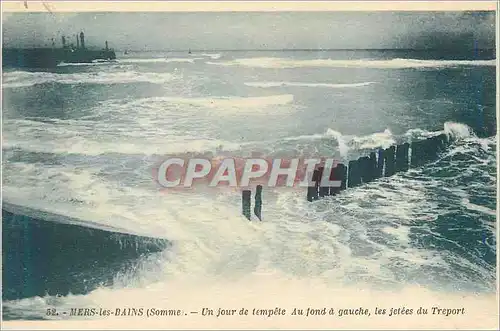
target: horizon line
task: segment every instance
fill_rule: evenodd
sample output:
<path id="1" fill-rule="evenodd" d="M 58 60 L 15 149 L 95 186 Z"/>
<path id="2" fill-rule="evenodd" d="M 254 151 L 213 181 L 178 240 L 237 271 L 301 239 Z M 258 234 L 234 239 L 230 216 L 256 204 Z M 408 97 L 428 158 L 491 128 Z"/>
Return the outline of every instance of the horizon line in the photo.
<path id="1" fill-rule="evenodd" d="M 430 52 L 436 51 L 445 52 L 455 52 L 484 51 L 496 51 L 496 47 L 476 48 L 470 48 L 458 50 L 451 48 L 287 48 L 265 49 L 256 49 L 252 48 L 246 49 L 141 49 L 119 48 L 110 47 L 111 50 L 125 52 L 189 52 L 193 53 L 202 52 L 270 52 L 297 51 L 344 51 L 407 51 Z M 53 47 L 48 45 L 32 46 L 25 46 L 19 47 L 2 44 L 2 49 L 7 48 L 18 48 L 22 49 L 37 48 L 62 48 L 60 47 Z M 88 46 L 87 49 L 100 49 L 99 46 Z"/>
<path id="2" fill-rule="evenodd" d="M 143 52 L 216 52 L 239 52 L 262 51 L 272 52 L 287 51 L 420 51 L 424 52 L 433 51 L 444 51 L 457 52 L 457 49 L 428 48 L 293 48 L 285 49 L 287 48 L 279 49 L 156 49 L 158 50 L 150 49 L 146 50 L 121 48 L 119 49 L 115 48 L 114 51 Z M 486 51 L 496 50 L 496 48 L 472 48 L 468 49 L 458 50 L 459 51 Z"/>

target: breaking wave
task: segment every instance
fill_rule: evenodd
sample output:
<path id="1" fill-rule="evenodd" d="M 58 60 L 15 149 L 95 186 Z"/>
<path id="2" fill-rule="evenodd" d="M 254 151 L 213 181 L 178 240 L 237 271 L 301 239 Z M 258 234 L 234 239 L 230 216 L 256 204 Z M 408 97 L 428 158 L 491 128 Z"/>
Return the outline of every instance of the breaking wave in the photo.
<path id="1" fill-rule="evenodd" d="M 146 82 L 156 84 L 163 84 L 174 79 L 174 75 L 170 73 L 138 72 L 134 71 L 116 72 L 91 72 L 64 74 L 60 73 L 40 72 L 32 72 L 17 71 L 13 72 L 8 72 L 3 74 L 2 88 L 9 88 L 27 87 L 39 84 L 53 83 L 74 85 L 81 84 L 123 84 L 141 82 Z"/>
<path id="2" fill-rule="evenodd" d="M 248 142 L 240 144 L 242 147 L 258 149 L 263 149 L 272 154 L 277 151 L 284 148 L 289 148 L 297 150 L 295 146 L 302 146 L 301 153 L 312 156 L 318 153 L 317 146 L 323 146 L 327 149 L 334 149 L 338 154 L 334 156 L 345 159 L 358 157 L 361 152 L 381 148 L 387 148 L 393 145 L 414 140 L 426 138 L 444 133 L 456 139 L 477 138 L 470 128 L 465 124 L 450 122 L 445 122 L 443 130 L 430 131 L 421 129 L 412 129 L 400 135 L 393 134 L 389 128 L 382 131 L 364 135 L 350 135 L 344 134 L 337 130 L 330 128 L 326 129 L 323 133 L 318 133 L 307 135 L 292 136 L 274 140 L 268 140 L 261 142 Z M 309 150 L 307 146 L 311 147 Z"/>
<path id="3" fill-rule="evenodd" d="M 282 95 L 277 95 L 253 97 L 226 97 L 194 98 L 170 97 L 157 97 L 137 100 L 132 103 L 137 104 L 155 102 L 159 102 L 202 107 L 222 109 L 234 108 L 243 109 L 249 108 L 253 111 L 257 108 L 267 107 L 274 105 L 285 105 L 293 102 L 294 98 L 292 94 L 284 94 Z"/>
<path id="4" fill-rule="evenodd" d="M 284 86 L 299 87 L 314 87 L 337 88 L 345 88 L 358 87 L 362 87 L 370 85 L 375 84 L 374 82 L 368 82 L 356 83 L 344 84 L 322 83 L 316 83 L 294 82 L 246 82 L 245 85 L 253 87 L 266 88 L 280 87 Z"/>
<path id="5" fill-rule="evenodd" d="M 285 58 L 262 57 L 258 58 L 245 58 L 228 61 L 214 62 L 206 62 L 209 64 L 223 66 L 239 66 L 259 68 L 279 68 L 283 69 L 288 68 L 318 67 L 349 68 L 364 68 L 387 69 L 422 68 L 437 68 L 446 67 L 469 66 L 496 66 L 496 60 L 428 60 L 406 59 L 376 60 L 365 59 L 359 60 L 343 60 L 325 59 L 303 60 L 293 60 Z"/>
<path id="6" fill-rule="evenodd" d="M 469 127 L 461 123 L 445 122 L 443 130 L 431 131 L 419 129 L 412 129 L 401 135 L 397 136 L 392 133 L 390 129 L 361 136 L 353 135 L 346 135 L 336 130 L 329 128 L 322 133 L 307 135 L 292 136 L 270 140 L 237 142 L 210 138 L 208 134 L 197 132 L 198 139 L 187 136 L 182 131 L 172 130 L 166 133 L 162 131 L 146 131 L 141 129 L 137 131 L 123 132 L 121 127 L 112 124 L 65 120 L 61 120 L 50 122 L 42 122 L 34 120 L 7 120 L 7 127 L 17 127 L 17 133 L 4 132 L 3 148 L 7 150 L 20 150 L 42 153 L 97 155 L 118 153 L 127 155 L 159 155 L 167 153 L 178 153 L 195 152 L 199 153 L 220 151 L 233 152 L 247 150 L 266 150 L 270 154 L 287 148 L 287 144 L 292 144 L 292 148 L 299 143 L 314 146 L 318 140 L 330 145 L 332 141 L 336 143 L 336 148 L 342 157 L 346 157 L 352 152 L 381 148 L 385 148 L 398 143 L 445 133 L 456 138 L 476 137 Z M 121 142 L 117 145 L 114 139 L 116 134 L 114 130 L 120 132 Z M 46 139 L 41 140 L 37 138 L 41 130 L 45 133 Z M 140 102 L 152 102 L 149 98 Z M 131 109 L 129 104 L 124 111 Z M 141 141 L 137 141 L 136 137 L 141 137 Z"/>
<path id="7" fill-rule="evenodd" d="M 193 53 L 192 56 L 199 56 L 208 57 L 215 60 L 220 58 L 222 55 L 218 53 Z"/>
<path id="8" fill-rule="evenodd" d="M 165 235 L 172 243 L 172 248 L 156 253 L 129 268 L 114 275 L 113 280 L 86 294 L 69 294 L 63 297 L 48 295 L 2 302 L 6 316 L 14 318 L 41 318 L 48 307 L 55 307 L 60 311 L 74 307 L 106 306 L 112 309 L 126 307 L 166 306 L 175 298 L 177 305 L 185 309 L 197 309 L 185 297 L 201 298 L 199 290 L 211 297 L 225 289 L 247 293 L 245 297 L 238 295 L 238 305 L 248 304 L 248 295 L 263 295 L 285 284 L 293 283 L 298 291 L 309 293 L 313 282 L 332 291 L 329 299 L 336 294 L 354 298 L 362 288 L 368 304 L 375 294 L 370 294 L 374 287 L 387 289 L 384 293 L 418 284 L 428 289 L 427 285 L 439 288 L 441 292 L 429 292 L 428 300 L 435 304 L 439 293 L 441 301 L 453 295 L 445 290 L 489 291 L 493 285 L 495 266 L 483 261 L 483 255 L 490 259 L 496 248 L 494 202 L 481 203 L 473 198 L 475 189 L 489 195 L 494 188 L 496 163 L 495 152 L 495 137 L 480 140 L 465 124 L 447 122 L 440 131 L 412 130 L 398 138 L 388 130 L 363 136 L 348 136 L 332 129 L 316 135 L 290 137 L 287 141 L 325 139 L 336 140 L 341 148 L 352 149 L 386 145 L 391 141 L 403 138 L 432 135 L 442 131 L 462 139 L 433 165 L 356 188 L 334 198 L 328 198 L 313 204 L 307 202 L 303 191 L 281 192 L 266 191 L 264 222 L 257 224 L 244 220 L 240 214 L 241 195 L 231 192 L 214 197 L 186 193 L 159 195 L 145 179 L 144 189 L 123 184 L 103 174 L 115 174 L 108 169 L 96 167 L 81 171 L 81 163 L 48 166 L 9 161 L 5 170 L 4 197 L 13 203 L 121 228 L 141 229 L 155 235 Z M 455 222 L 470 222 L 473 216 L 484 223 L 485 244 L 475 244 L 484 234 L 472 231 L 453 239 Z M 101 167 L 116 166 L 120 181 L 139 174 L 124 171 L 132 167 L 106 162 Z M 492 306 L 495 299 L 486 295 L 480 298 L 485 305 Z M 145 158 L 139 173 L 147 173 L 149 159 Z M 464 253 L 471 245 L 475 245 L 476 252 Z M 193 283 L 203 284 L 204 288 L 193 288 Z M 440 233 L 443 229 L 453 232 L 447 235 Z M 353 300 L 353 305 L 360 305 L 360 300 Z M 290 295 L 300 295 L 295 291 L 290 290 Z M 439 248 L 448 245 L 452 248 Z"/>
<path id="9" fill-rule="evenodd" d="M 189 63 L 193 63 L 197 60 L 201 60 L 204 58 L 198 57 L 196 58 L 149 58 L 143 59 L 139 58 L 135 59 L 134 58 L 126 59 L 121 59 L 117 61 L 120 63 L 183 63 L 181 62 Z"/>
<path id="10" fill-rule="evenodd" d="M 108 61 L 93 61 L 90 63 L 67 63 L 63 62 L 57 65 L 59 67 L 63 67 L 82 66 L 99 66 L 114 65 L 119 62 L 115 60 L 110 60 Z"/>
<path id="11" fill-rule="evenodd" d="M 93 156 L 105 154 L 144 155 L 159 155 L 173 153 L 198 152 L 214 151 L 218 149 L 226 151 L 232 151 L 241 149 L 241 144 L 233 142 L 216 139 L 194 139 L 188 140 L 176 139 L 173 135 L 168 143 L 165 143 L 165 137 L 161 137 L 148 139 L 141 143 L 135 143 L 131 141 L 123 141 L 119 144 L 112 140 L 111 137 L 97 138 L 89 132 L 86 132 L 80 136 L 69 137 L 65 140 L 61 138 L 54 137 L 53 141 L 34 142 L 27 139 L 14 139 L 4 142 L 3 147 L 10 150 L 20 149 L 27 151 L 42 153 L 48 152 L 59 154 L 70 154 L 93 155 Z"/>

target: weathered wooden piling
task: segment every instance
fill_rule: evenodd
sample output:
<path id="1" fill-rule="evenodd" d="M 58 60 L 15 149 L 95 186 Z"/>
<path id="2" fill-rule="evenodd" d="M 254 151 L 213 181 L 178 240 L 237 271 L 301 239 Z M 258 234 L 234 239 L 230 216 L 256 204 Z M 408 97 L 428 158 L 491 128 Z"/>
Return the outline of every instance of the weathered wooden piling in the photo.
<path id="1" fill-rule="evenodd" d="M 332 169 L 330 179 L 333 181 L 340 181 L 340 186 L 338 187 L 330 187 L 329 195 L 334 195 L 339 194 L 341 190 L 345 190 L 347 185 L 347 169 L 345 165 L 341 163 L 339 163 L 333 168 Z"/>
<path id="2" fill-rule="evenodd" d="M 378 151 L 377 164 L 377 178 L 380 178 L 384 176 L 384 151 L 383 149 L 379 149 Z"/>
<path id="3" fill-rule="evenodd" d="M 411 144 L 411 159 L 410 161 L 411 167 L 417 167 L 421 165 L 422 163 L 422 145 L 423 145 L 422 141 L 413 141 Z"/>
<path id="4" fill-rule="evenodd" d="M 347 185 L 349 188 L 357 186 L 361 184 L 361 180 L 359 168 L 358 160 L 351 160 L 353 161 L 349 161 L 348 166 L 348 185 Z"/>
<path id="5" fill-rule="evenodd" d="M 441 135 L 434 136 L 427 139 L 425 145 L 426 159 L 430 161 L 437 159 L 438 154 L 442 152 L 445 148 L 448 141 L 448 138 L 446 134 L 439 134 Z"/>
<path id="6" fill-rule="evenodd" d="M 330 180 L 334 181 L 335 180 L 339 180 L 338 177 L 338 169 L 337 167 L 333 167 L 331 170 L 330 175 Z M 340 191 L 340 187 L 329 187 L 329 195 L 332 196 L 333 196 L 339 193 Z"/>
<path id="7" fill-rule="evenodd" d="M 395 171 L 395 146 L 392 146 L 384 150 L 384 159 L 385 167 L 384 176 L 387 177 L 394 175 Z"/>
<path id="8" fill-rule="evenodd" d="M 340 190 L 346 190 L 347 186 L 347 166 L 341 163 L 338 163 L 336 169 L 337 172 L 336 173 L 338 177 L 336 178 L 341 181 L 341 185 Z"/>
<path id="9" fill-rule="evenodd" d="M 361 184 L 370 182 L 378 178 L 392 176 L 397 172 L 407 171 L 411 167 L 413 168 L 421 166 L 427 162 L 436 160 L 439 154 L 442 153 L 451 142 L 453 138 L 444 133 L 412 142 L 411 144 L 406 142 L 396 146 L 391 146 L 385 149 L 380 149 L 370 152 L 369 156 L 362 156 L 355 160 L 348 161 L 348 166 L 340 163 L 330 170 L 330 175 L 329 179 L 332 181 L 340 181 L 340 187 L 322 187 L 321 182 L 325 168 L 321 167 L 314 171 L 312 178 L 314 184 L 308 187 L 307 197 L 308 201 L 313 201 L 326 196 L 339 194 L 343 190 L 361 185 Z"/>
<path id="10" fill-rule="evenodd" d="M 360 157 L 358 160 L 358 164 L 360 176 L 362 183 L 368 183 L 372 181 L 373 179 L 372 175 L 371 162 L 369 157 L 365 156 L 364 157 Z"/>
<path id="11" fill-rule="evenodd" d="M 375 152 L 371 152 L 369 158 L 369 168 L 371 172 L 371 176 L 372 180 L 378 178 L 378 172 L 377 157 Z"/>
<path id="12" fill-rule="evenodd" d="M 418 167 L 422 165 L 427 161 L 431 161 L 436 160 L 438 154 L 444 151 L 446 147 L 449 143 L 449 136 L 443 133 L 439 135 L 428 138 L 423 140 L 413 141 L 411 144 L 411 154 L 410 161 L 411 167 Z"/>
<path id="13" fill-rule="evenodd" d="M 331 181 L 335 180 L 335 168 L 332 164 L 332 168 L 330 169 L 329 180 Z M 327 196 L 334 195 L 338 192 L 335 191 L 335 187 L 327 187 L 328 192 Z"/>
<path id="14" fill-rule="evenodd" d="M 312 182 L 308 188 L 307 193 L 307 200 L 310 202 L 317 200 L 318 200 L 319 196 L 319 181 L 320 179 L 319 174 L 319 170 L 314 170 L 312 177 Z"/>
<path id="15" fill-rule="evenodd" d="M 261 221 L 262 221 L 262 185 L 257 185 L 256 190 L 255 196 L 255 200 L 254 213 L 257 218 Z"/>
<path id="16" fill-rule="evenodd" d="M 242 212 L 245 217 L 249 220 L 251 220 L 251 191 L 249 190 L 243 190 L 242 193 Z"/>
<path id="17" fill-rule="evenodd" d="M 425 139 L 422 143 L 422 162 L 424 163 L 429 161 L 433 161 L 436 158 L 437 154 L 434 143 L 434 139 L 432 137 Z"/>
<path id="18" fill-rule="evenodd" d="M 321 186 L 321 182 L 323 177 L 324 171 L 324 167 L 319 167 L 318 170 L 319 174 L 318 172 L 319 180 L 318 178 L 319 186 L 319 197 L 324 197 L 329 195 L 329 187 L 325 187 Z"/>
<path id="19" fill-rule="evenodd" d="M 409 159 L 409 143 L 403 143 L 405 144 L 398 145 L 396 149 L 396 157 L 395 155 L 396 161 L 396 172 L 407 171 L 409 168 L 409 163 L 408 165 Z"/>
<path id="20" fill-rule="evenodd" d="M 448 144 L 449 144 L 449 139 L 448 135 L 444 134 L 437 135 L 435 139 L 437 140 L 438 150 L 439 153 L 443 152 Z"/>

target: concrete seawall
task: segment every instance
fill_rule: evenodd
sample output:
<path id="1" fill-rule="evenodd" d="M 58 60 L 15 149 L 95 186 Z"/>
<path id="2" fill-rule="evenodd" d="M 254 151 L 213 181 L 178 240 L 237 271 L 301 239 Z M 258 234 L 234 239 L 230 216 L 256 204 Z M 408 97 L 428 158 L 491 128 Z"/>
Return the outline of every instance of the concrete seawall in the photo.
<path id="1" fill-rule="evenodd" d="M 91 226 L 84 226 L 85 222 L 54 214 L 55 220 L 46 220 L 47 213 L 34 210 L 21 214 L 16 209 L 3 206 L 2 213 L 3 300 L 10 300 L 36 296 L 53 295 L 84 294 L 101 285 L 111 285 L 116 274 L 125 270 L 147 254 L 161 251 L 170 246 L 168 240 L 112 231 L 111 229 L 99 228 L 90 223 Z"/>

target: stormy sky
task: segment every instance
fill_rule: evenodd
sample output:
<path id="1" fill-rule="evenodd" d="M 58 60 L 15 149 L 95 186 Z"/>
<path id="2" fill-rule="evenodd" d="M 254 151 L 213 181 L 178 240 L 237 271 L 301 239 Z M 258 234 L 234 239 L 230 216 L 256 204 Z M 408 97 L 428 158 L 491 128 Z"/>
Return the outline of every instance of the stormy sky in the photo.
<path id="1" fill-rule="evenodd" d="M 466 49 L 495 47 L 495 12 L 309 12 L 263 12 L 259 13 L 225 12 L 195 12 L 187 13 L 3 13 L 3 43 L 5 47 L 49 46 L 52 37 L 60 45 L 61 36 L 66 35 L 70 42 L 76 43 L 76 32 L 85 31 L 87 46 L 102 48 L 106 39 L 116 49 L 163 51 L 186 50 L 232 50 L 303 49 L 438 49 L 449 48 Z"/>

